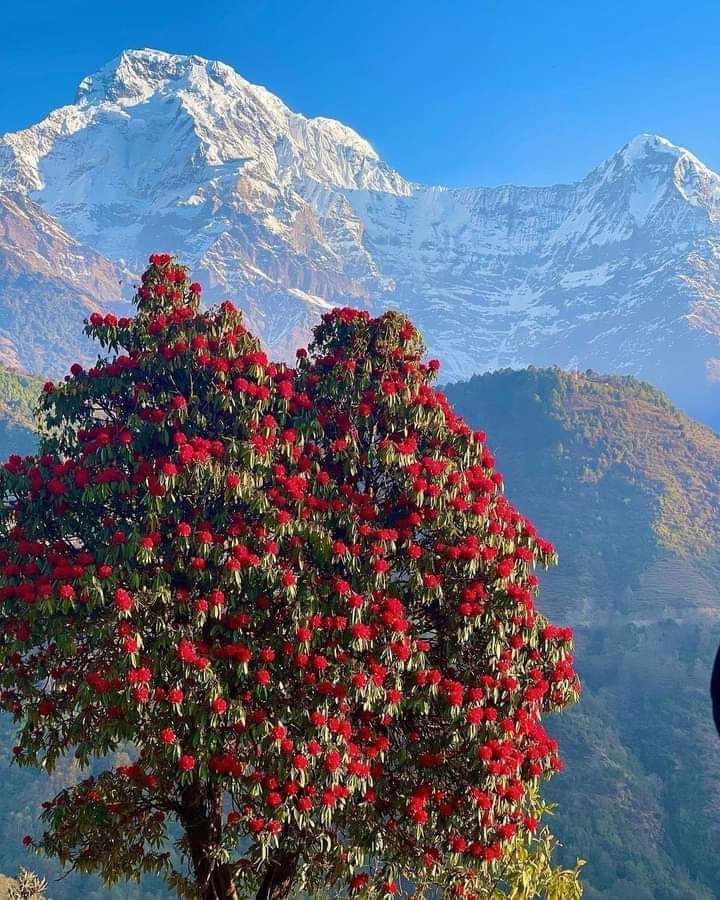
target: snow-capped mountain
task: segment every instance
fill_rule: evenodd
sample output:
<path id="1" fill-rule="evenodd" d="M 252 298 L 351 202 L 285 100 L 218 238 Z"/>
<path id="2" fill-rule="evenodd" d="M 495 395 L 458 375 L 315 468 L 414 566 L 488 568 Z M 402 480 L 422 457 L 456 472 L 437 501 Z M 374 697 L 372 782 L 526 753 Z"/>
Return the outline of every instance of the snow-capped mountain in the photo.
<path id="1" fill-rule="evenodd" d="M 22 193 L 0 191 L 0 362 L 11 367 L 37 373 L 66 372 L 69 361 L 89 352 L 81 334 L 82 320 L 91 312 L 109 305 L 103 302 L 119 296 L 124 275 L 122 270 L 100 254 L 71 237 L 47 212 Z"/>
<path id="2" fill-rule="evenodd" d="M 34 127 L 0 137 L 0 191 L 23 196 L 36 212 L 36 229 L 57 228 L 113 276 L 89 287 L 99 303 L 119 300 L 151 250 L 170 249 L 194 267 L 210 300 L 231 296 L 241 301 L 252 327 L 275 354 L 290 354 L 323 310 L 337 304 L 404 309 L 425 333 L 431 353 L 441 358 L 446 381 L 496 367 L 536 364 L 634 374 L 654 382 L 696 413 L 709 410 L 720 378 L 720 177 L 687 151 L 654 134 L 638 136 L 579 183 L 547 187 L 445 188 L 412 184 L 381 160 L 366 140 L 335 120 L 300 116 L 263 88 L 247 82 L 226 64 L 142 49 L 127 52 L 81 83 L 74 103 L 56 110 Z M 0 232 L 0 328 L 22 365 L 43 357 L 23 349 L 3 308 L 3 264 L 10 250 Z M 79 264 L 72 277 L 89 286 L 86 263 Z M 34 316 L 53 315 L 52 309 L 35 305 Z M 37 265 L 35 250 L 28 252 L 28 266 Z M 52 353 L 45 368 L 57 369 Z"/>

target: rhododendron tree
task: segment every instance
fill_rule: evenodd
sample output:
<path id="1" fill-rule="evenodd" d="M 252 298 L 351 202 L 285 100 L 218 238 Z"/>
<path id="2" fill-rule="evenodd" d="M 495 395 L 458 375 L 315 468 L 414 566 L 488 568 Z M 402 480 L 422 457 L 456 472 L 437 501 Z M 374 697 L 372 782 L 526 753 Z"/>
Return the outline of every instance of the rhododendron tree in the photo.
<path id="1" fill-rule="evenodd" d="M 202 312 L 199 287 L 172 257 L 155 255 L 143 276 L 133 319 L 92 314 L 86 329 L 105 353 L 89 371 L 76 364 L 62 385 L 47 384 L 40 403 L 44 431 L 36 458 L 11 458 L 2 469 L 3 525 L 0 541 L 0 698 L 18 723 L 17 764 L 51 769 L 67 753 L 95 773 L 46 802 L 43 834 L 26 841 L 80 871 L 96 871 L 108 882 L 156 871 L 182 895 L 208 898 L 283 897 L 292 892 L 363 896 L 532 896 L 538 885 L 567 898 L 577 891 L 577 873 L 548 869 L 549 834 L 541 829 L 540 782 L 561 767 L 557 748 L 540 719 L 576 699 L 570 630 L 552 625 L 535 609 L 536 567 L 554 562 L 554 549 L 506 499 L 484 434 L 470 430 L 431 383 L 438 364 L 424 361 L 422 339 L 407 318 L 340 309 L 327 313 L 294 368 L 269 361 L 230 302 Z M 101 761 L 125 747 L 134 761 L 118 768 Z"/>

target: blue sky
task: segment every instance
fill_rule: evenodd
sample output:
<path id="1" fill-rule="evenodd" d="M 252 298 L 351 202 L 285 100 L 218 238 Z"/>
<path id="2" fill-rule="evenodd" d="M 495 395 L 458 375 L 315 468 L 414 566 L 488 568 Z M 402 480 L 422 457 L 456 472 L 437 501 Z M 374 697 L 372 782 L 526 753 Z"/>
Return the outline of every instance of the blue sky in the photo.
<path id="1" fill-rule="evenodd" d="M 322 2 L 315 0 L 197 0 L 193 3 L 162 0 L 97 3 L 84 0 L 8 0 L 0 16 L 3 49 L 0 70 L 0 133 L 32 124 L 55 107 L 71 101 L 78 82 L 127 47 L 143 46 L 222 59 L 251 80 L 265 85 L 301 113 L 336 117 L 357 129 L 402 175 L 420 181 L 449 184 L 548 183 L 577 179 L 637 133 L 654 130 L 689 148 L 709 165 L 720 169 L 720 134 L 716 97 L 720 80 L 720 2 L 649 0 L 472 0 L 374 0 Z"/>

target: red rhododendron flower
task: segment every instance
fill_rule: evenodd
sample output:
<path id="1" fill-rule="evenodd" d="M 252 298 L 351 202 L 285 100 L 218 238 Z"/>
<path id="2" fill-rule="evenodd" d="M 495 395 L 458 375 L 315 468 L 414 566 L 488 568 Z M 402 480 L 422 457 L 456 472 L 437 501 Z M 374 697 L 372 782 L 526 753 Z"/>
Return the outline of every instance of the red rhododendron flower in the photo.
<path id="1" fill-rule="evenodd" d="M 195 767 L 196 763 L 195 757 L 189 754 L 182 754 L 178 762 L 179 769 L 186 772 L 192 771 Z"/>

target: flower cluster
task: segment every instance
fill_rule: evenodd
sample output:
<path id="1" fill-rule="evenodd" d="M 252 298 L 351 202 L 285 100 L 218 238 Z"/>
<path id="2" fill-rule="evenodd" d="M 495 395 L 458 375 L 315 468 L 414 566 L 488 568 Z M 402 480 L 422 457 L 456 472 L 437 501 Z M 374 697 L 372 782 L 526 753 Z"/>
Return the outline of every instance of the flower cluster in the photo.
<path id="1" fill-rule="evenodd" d="M 340 309 L 327 313 L 294 368 L 269 361 L 231 303 L 201 312 L 199 287 L 171 256 L 154 254 L 137 293 L 137 316 L 123 319 L 93 313 L 86 330 L 113 354 L 88 370 L 76 365 L 61 385 L 46 385 L 40 405 L 48 429 L 36 458 L 11 458 L 2 469 L 3 525 L 0 541 L 0 699 L 19 724 L 18 763 L 50 765 L 70 751 L 84 764 L 132 741 L 138 760 L 63 792 L 48 804 L 43 849 L 85 869 L 129 877 L 148 867 L 163 872 L 170 858 L 159 851 L 169 817 L 186 824 L 201 806 L 208 825 L 203 837 L 189 827 L 187 851 L 198 879 L 203 859 L 239 883 L 260 884 L 266 859 L 292 859 L 297 882 L 314 891 L 344 881 L 354 893 L 392 897 L 405 884 L 476 898 L 500 879 L 512 848 L 532 842 L 542 807 L 537 784 L 561 766 L 556 743 L 543 730 L 542 717 L 576 699 L 570 630 L 551 626 L 536 609 L 537 567 L 554 563 L 554 549 L 506 499 L 484 433 L 471 431 L 432 384 L 437 362 L 424 363 L 421 337 L 404 316 Z M 111 854 L 97 823 L 117 834 Z"/>

